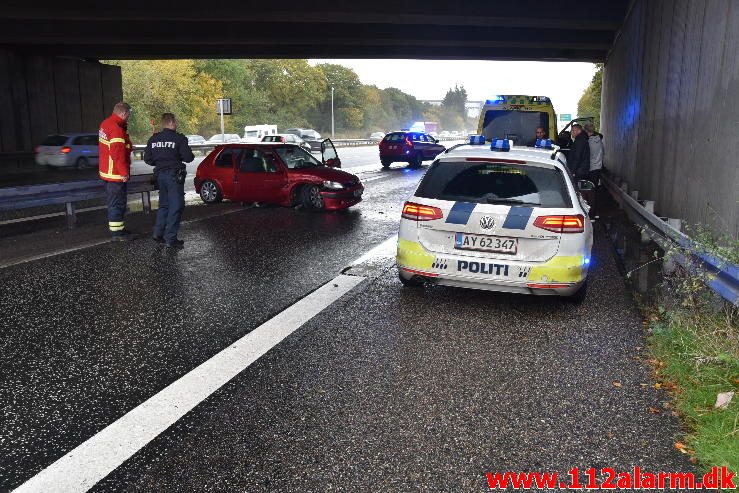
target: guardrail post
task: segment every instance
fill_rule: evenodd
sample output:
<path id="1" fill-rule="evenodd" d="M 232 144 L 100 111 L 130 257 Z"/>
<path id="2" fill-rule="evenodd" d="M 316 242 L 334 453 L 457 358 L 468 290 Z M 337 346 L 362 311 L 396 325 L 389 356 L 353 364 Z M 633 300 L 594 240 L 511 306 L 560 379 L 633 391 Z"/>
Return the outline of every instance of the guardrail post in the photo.
<path id="1" fill-rule="evenodd" d="M 146 191 L 147 192 L 142 192 L 142 203 L 143 211 L 147 214 L 151 212 L 151 203 L 150 192 Z"/>
<path id="2" fill-rule="evenodd" d="M 643 207 L 644 207 L 646 211 L 653 214 L 654 213 L 654 209 L 655 201 L 649 200 L 645 200 L 644 203 Z"/>
<path id="3" fill-rule="evenodd" d="M 620 190 L 624 192 L 624 193 L 628 193 L 628 186 L 627 182 L 623 181 L 620 185 Z"/>
<path id="4" fill-rule="evenodd" d="M 630 195 L 633 199 L 638 201 L 639 191 L 637 190 L 632 190 L 630 193 Z"/>
<path id="5" fill-rule="evenodd" d="M 76 221 L 75 204 L 72 202 L 67 202 L 65 205 L 65 214 L 67 222 L 68 229 L 73 229 L 76 225 Z"/>
<path id="6" fill-rule="evenodd" d="M 677 218 L 668 218 L 666 222 L 672 227 L 677 230 L 681 232 L 681 219 Z"/>

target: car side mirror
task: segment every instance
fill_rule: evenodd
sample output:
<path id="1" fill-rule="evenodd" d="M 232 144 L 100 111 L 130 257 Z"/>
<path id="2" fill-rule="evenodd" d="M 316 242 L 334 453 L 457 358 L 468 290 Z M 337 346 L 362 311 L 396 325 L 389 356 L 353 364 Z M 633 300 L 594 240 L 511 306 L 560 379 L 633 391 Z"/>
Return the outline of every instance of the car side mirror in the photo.
<path id="1" fill-rule="evenodd" d="M 594 183 L 588 180 L 578 180 L 577 183 L 578 190 L 582 192 L 583 191 L 594 191 L 596 187 L 595 187 Z"/>

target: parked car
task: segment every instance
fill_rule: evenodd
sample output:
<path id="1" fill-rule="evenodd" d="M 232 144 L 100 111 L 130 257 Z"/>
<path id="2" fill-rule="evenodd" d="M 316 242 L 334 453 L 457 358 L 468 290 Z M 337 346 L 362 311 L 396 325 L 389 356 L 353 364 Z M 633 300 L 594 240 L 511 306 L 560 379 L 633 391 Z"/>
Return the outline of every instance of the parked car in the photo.
<path id="1" fill-rule="evenodd" d="M 435 138 L 436 139 L 438 139 L 439 135 L 437 132 L 430 132 L 427 134 Z"/>
<path id="2" fill-rule="evenodd" d="M 436 140 L 436 139 L 425 133 L 399 131 L 387 134 L 379 144 L 379 150 L 381 163 L 384 168 L 389 167 L 392 162 L 407 162 L 413 167 L 420 167 L 423 160 L 431 160 L 447 149 Z"/>
<path id="3" fill-rule="evenodd" d="M 47 136 L 34 150 L 36 164 L 55 167 L 74 167 L 81 169 L 98 165 L 98 133 L 69 133 L 51 135 Z"/>
<path id="4" fill-rule="evenodd" d="M 374 132 L 370 135 L 369 139 L 375 141 L 379 141 L 383 139 L 385 135 L 385 133 L 383 132 Z"/>
<path id="5" fill-rule="evenodd" d="M 195 188 L 206 205 L 226 199 L 237 201 L 276 204 L 289 207 L 300 205 L 307 209 L 328 210 L 345 209 L 361 201 L 364 188 L 358 177 L 340 169 L 341 163 L 332 142 L 327 139 L 322 144 L 321 162 L 304 149 L 294 144 L 276 143 L 227 144 L 219 146 L 206 157 L 198 167 L 194 181 Z"/>
<path id="6" fill-rule="evenodd" d="M 292 128 L 285 131 L 286 132 L 295 135 L 301 138 L 310 145 L 312 151 L 320 151 L 323 140 L 320 134 L 316 131 L 312 129 Z"/>
<path id="7" fill-rule="evenodd" d="M 238 134 L 219 134 L 214 135 L 208 139 L 207 143 L 211 144 L 228 143 L 238 143 L 242 141 Z"/>
<path id="8" fill-rule="evenodd" d="M 446 131 L 442 131 L 439 135 L 439 137 L 443 138 L 447 138 L 451 136 L 451 134 L 450 132 L 445 130 Z"/>
<path id="9" fill-rule="evenodd" d="M 193 144 L 202 144 L 206 143 L 206 141 L 204 137 L 200 135 L 187 135 L 188 143 L 188 144 L 192 145 Z"/>
<path id="10" fill-rule="evenodd" d="M 277 126 L 269 124 L 262 124 L 258 125 L 248 125 L 244 127 L 244 136 L 240 141 L 245 143 L 254 142 L 260 142 L 265 136 L 277 134 Z"/>
<path id="11" fill-rule="evenodd" d="M 296 135 L 292 134 L 278 134 L 274 135 L 267 135 L 262 138 L 261 142 L 285 143 L 296 144 L 310 152 L 311 150 L 311 146 L 301 138 Z"/>
<path id="12" fill-rule="evenodd" d="M 568 296 L 577 303 L 585 299 L 593 238 L 593 229 L 588 217 L 589 209 L 578 190 L 595 188 L 590 181 L 573 182 L 565 165 L 559 160 L 552 160 L 551 151 L 510 146 L 509 140 L 500 139 L 487 146 L 484 142 L 456 146 L 440 156 L 428 170 L 410 199 L 404 205 L 400 224 L 396 259 L 401 283 L 406 286 L 421 285 L 428 282 L 449 286 L 527 294 Z"/>

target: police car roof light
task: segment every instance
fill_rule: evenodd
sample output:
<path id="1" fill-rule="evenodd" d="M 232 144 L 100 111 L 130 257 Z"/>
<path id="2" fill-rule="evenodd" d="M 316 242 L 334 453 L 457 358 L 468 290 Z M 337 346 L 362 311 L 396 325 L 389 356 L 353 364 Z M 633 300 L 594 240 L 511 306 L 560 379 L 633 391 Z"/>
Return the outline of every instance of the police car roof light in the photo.
<path id="1" fill-rule="evenodd" d="M 546 149 L 550 150 L 553 149 L 553 145 L 551 139 L 536 139 L 535 147 L 541 149 Z"/>
<path id="2" fill-rule="evenodd" d="M 470 135 L 470 142 L 469 140 L 470 145 L 483 145 L 487 142 L 484 135 Z"/>
<path id="3" fill-rule="evenodd" d="M 494 139 L 491 143 L 491 150 L 495 151 L 506 152 L 510 151 L 510 141 L 507 139 Z"/>

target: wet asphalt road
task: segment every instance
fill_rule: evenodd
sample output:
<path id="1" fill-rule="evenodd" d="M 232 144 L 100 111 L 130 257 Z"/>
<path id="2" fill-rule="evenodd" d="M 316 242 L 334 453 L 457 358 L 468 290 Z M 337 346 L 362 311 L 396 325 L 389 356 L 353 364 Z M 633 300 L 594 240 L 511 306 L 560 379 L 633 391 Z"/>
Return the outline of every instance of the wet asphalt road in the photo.
<path id="1" fill-rule="evenodd" d="M 349 271 L 369 279 L 297 331 L 195 409 L 95 487 L 95 491 L 483 491 L 486 470 L 567 470 L 574 466 L 690 471 L 692 466 L 671 447 L 678 425 L 668 412 L 649 414 L 648 407 L 661 408 L 666 396 L 650 387 L 649 367 L 637 360 L 643 343 L 641 320 L 619 275 L 602 232 L 598 231 L 589 297 L 579 308 L 557 299 L 496 294 L 447 288 L 403 289 L 397 280 L 391 259 L 377 259 Z M 347 264 L 396 232 L 401 203 L 413 190 L 423 171 L 396 169 L 362 175 L 367 187 L 364 203 L 344 213 L 318 214 L 279 208 L 251 209 L 188 225 L 181 231 L 187 249 L 172 254 L 147 241 L 101 246 L 0 270 L 1 355 L 0 492 L 13 488 L 194 367 L 338 274 Z"/>

